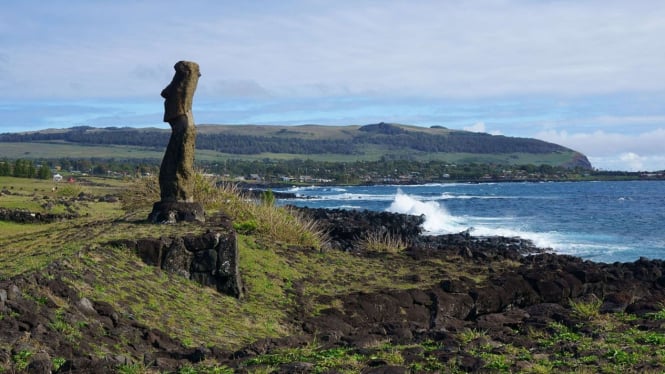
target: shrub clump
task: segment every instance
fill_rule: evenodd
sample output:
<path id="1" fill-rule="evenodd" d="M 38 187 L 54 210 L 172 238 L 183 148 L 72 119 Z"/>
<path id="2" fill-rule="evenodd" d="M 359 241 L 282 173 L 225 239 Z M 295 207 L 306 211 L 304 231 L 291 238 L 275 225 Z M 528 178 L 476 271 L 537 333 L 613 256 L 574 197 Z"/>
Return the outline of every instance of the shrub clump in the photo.
<path id="1" fill-rule="evenodd" d="M 370 252 L 393 253 L 401 252 L 408 247 L 408 244 L 404 241 L 400 235 L 385 231 L 384 232 L 372 231 L 363 235 L 359 240 L 358 244 L 361 250 Z"/>

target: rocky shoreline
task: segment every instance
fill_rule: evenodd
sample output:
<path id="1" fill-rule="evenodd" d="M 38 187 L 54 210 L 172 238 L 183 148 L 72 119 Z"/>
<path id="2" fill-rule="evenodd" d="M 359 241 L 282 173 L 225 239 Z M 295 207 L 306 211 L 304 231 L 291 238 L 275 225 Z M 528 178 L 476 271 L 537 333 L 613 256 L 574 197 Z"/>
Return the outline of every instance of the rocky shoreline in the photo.
<path id="1" fill-rule="evenodd" d="M 334 305 L 314 313 L 300 283 L 294 285 L 296 305 L 302 305 L 290 317 L 299 330 L 287 337 L 263 339 L 232 352 L 212 347 L 189 348 L 178 339 L 134 321 L 105 302 L 83 298 L 64 280 L 71 276 L 58 261 L 43 271 L 0 281 L 0 365 L 12 366 L 20 353 L 40 347 L 39 353 L 26 360 L 24 369 L 32 373 L 57 373 L 115 372 L 119 366 L 138 360 L 161 372 L 177 372 L 179 368 L 204 361 L 223 364 L 237 372 L 249 374 L 248 364 L 283 351 L 315 344 L 321 351 L 338 349 L 365 357 L 376 357 L 389 344 L 403 359 L 398 363 L 382 358 L 369 359 L 363 363 L 362 373 L 450 372 L 537 372 L 537 359 L 588 356 L 585 368 L 600 368 L 617 362 L 617 352 L 612 356 L 601 347 L 581 347 L 579 342 L 588 336 L 605 339 L 606 330 L 589 328 L 588 318 L 571 307 L 576 303 L 597 303 L 599 314 L 631 315 L 625 322 L 627 331 L 647 331 L 665 339 L 665 322 L 652 317 L 662 311 L 665 298 L 665 261 L 643 259 L 630 263 L 595 263 L 570 256 L 553 254 L 519 238 L 475 237 L 468 233 L 434 236 L 421 236 L 422 218 L 389 213 L 315 209 L 298 209 L 301 213 L 316 219 L 330 235 L 330 250 L 344 250 L 362 258 L 379 258 L 387 263 L 407 258 L 416 265 L 408 275 L 413 281 L 414 287 L 395 289 L 387 284 L 383 290 L 342 294 Z M 402 254 L 367 253 L 356 245 L 359 237 L 366 231 L 389 232 L 401 236 L 408 245 Z M 449 263 L 458 271 L 445 273 L 434 283 L 424 287 L 416 285 L 420 279 L 417 263 Z M 272 363 L 270 373 L 314 373 L 314 364 L 297 359 Z M 100 358 L 92 352 L 92 340 L 98 339 L 98 329 L 104 330 L 105 345 L 110 346 L 125 346 L 125 353 Z M 660 371 L 665 365 L 654 347 L 651 361 L 626 366 L 626 372 Z M 80 342 L 74 345 L 65 332 L 52 328 L 60 322 L 80 323 Z M 557 334 L 558 328 L 571 335 L 547 344 L 538 334 Z M 497 370 L 493 359 L 500 356 L 510 358 Z M 140 254 L 149 250 L 138 248 L 143 241 L 132 241 L 133 249 Z M 576 370 L 568 361 L 561 359 L 561 370 Z M 54 357 L 67 358 L 57 369 L 52 366 Z M 63 313 L 62 300 L 67 300 L 69 307 Z M 48 297 L 35 298 L 36 290 Z M 632 357 L 632 348 L 626 348 L 624 353 Z"/>

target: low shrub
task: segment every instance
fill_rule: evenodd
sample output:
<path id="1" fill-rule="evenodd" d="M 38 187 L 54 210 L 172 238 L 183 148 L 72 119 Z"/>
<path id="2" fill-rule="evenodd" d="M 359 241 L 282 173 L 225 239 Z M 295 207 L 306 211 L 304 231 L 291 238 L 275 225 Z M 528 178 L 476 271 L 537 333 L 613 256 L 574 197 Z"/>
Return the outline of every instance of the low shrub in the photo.
<path id="1" fill-rule="evenodd" d="M 370 252 L 396 253 L 406 249 L 407 243 L 398 234 L 394 234 L 390 232 L 381 232 L 373 231 L 367 233 L 359 239 L 359 247 L 363 250 Z"/>
<path id="2" fill-rule="evenodd" d="M 586 319 L 590 320 L 596 318 L 600 315 L 600 308 L 602 305 L 603 301 L 593 295 L 589 300 L 585 300 L 579 301 L 569 300 L 570 305 L 574 313 L 580 317 Z"/>
<path id="3" fill-rule="evenodd" d="M 80 194 L 85 192 L 83 187 L 77 184 L 66 184 L 58 186 L 57 192 L 57 196 L 61 197 L 70 198 L 79 196 Z"/>
<path id="4" fill-rule="evenodd" d="M 257 220 L 249 219 L 251 220 L 247 220 L 236 222 L 233 225 L 234 228 L 238 233 L 246 235 L 250 235 L 254 233 L 257 229 L 259 224 L 255 221 Z"/>

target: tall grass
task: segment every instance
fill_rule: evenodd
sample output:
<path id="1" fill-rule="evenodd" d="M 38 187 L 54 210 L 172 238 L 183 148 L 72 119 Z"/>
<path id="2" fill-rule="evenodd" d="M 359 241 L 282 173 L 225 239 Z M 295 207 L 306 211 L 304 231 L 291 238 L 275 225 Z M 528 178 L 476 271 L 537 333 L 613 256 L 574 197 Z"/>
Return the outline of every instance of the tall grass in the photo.
<path id="1" fill-rule="evenodd" d="M 236 184 L 228 183 L 220 184 L 213 178 L 208 178 L 197 172 L 195 177 L 194 190 L 194 200 L 202 204 L 207 213 L 222 211 L 235 222 L 244 227 L 256 227 L 250 232 L 269 241 L 289 245 L 319 248 L 323 246 L 326 240 L 325 232 L 317 226 L 316 221 L 305 217 L 292 209 L 276 206 L 270 194 L 266 194 L 263 199 L 258 200 L 243 194 Z M 143 213 L 151 207 L 154 202 L 159 201 L 159 185 L 157 177 L 148 177 L 135 180 L 129 188 L 121 196 L 123 210 L 129 215 Z"/>
<path id="2" fill-rule="evenodd" d="M 271 194 L 263 195 L 262 199 L 253 199 L 243 194 L 235 184 L 223 184 L 217 188 L 217 194 L 223 197 L 219 209 L 239 223 L 248 222 L 256 222 L 256 234 L 277 243 L 310 247 L 319 249 L 326 243 L 326 233 L 319 226 L 316 221 L 306 217 L 293 209 L 274 205 L 274 198 L 270 198 Z"/>
<path id="3" fill-rule="evenodd" d="M 370 231 L 359 238 L 359 247 L 363 250 L 370 252 L 374 252 L 395 253 L 403 251 L 408 245 L 402 238 L 400 235 L 389 232 Z"/>
<path id="4" fill-rule="evenodd" d="M 600 309 L 603 303 L 603 301 L 594 295 L 592 294 L 587 300 L 581 300 L 577 301 L 570 299 L 569 303 L 574 313 L 581 318 L 585 319 L 590 320 L 594 319 L 600 316 Z"/>

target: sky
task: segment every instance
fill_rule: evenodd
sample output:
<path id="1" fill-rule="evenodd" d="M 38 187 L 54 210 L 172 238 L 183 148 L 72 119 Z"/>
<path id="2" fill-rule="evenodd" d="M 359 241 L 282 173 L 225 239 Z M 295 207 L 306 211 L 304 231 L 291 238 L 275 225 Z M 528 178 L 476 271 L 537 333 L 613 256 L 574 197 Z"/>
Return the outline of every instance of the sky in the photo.
<path id="1" fill-rule="evenodd" d="M 364 125 L 381 121 L 426 126 L 437 126 L 510 136 L 531 137 L 560 144 L 586 154 L 596 169 L 608 170 L 652 171 L 665 169 L 665 4 L 658 0 L 473 0 L 418 0 L 405 1 L 383 0 L 178 1 L 126 0 L 25 0 L 4 2 L 0 18 L 0 132 L 14 132 L 85 125 L 99 127 L 116 126 L 169 128 L 162 120 L 163 102 L 159 94 L 171 80 L 177 60 L 190 60 L 199 63 L 202 74 L 194 100 L 193 113 L 197 124 Z"/>

